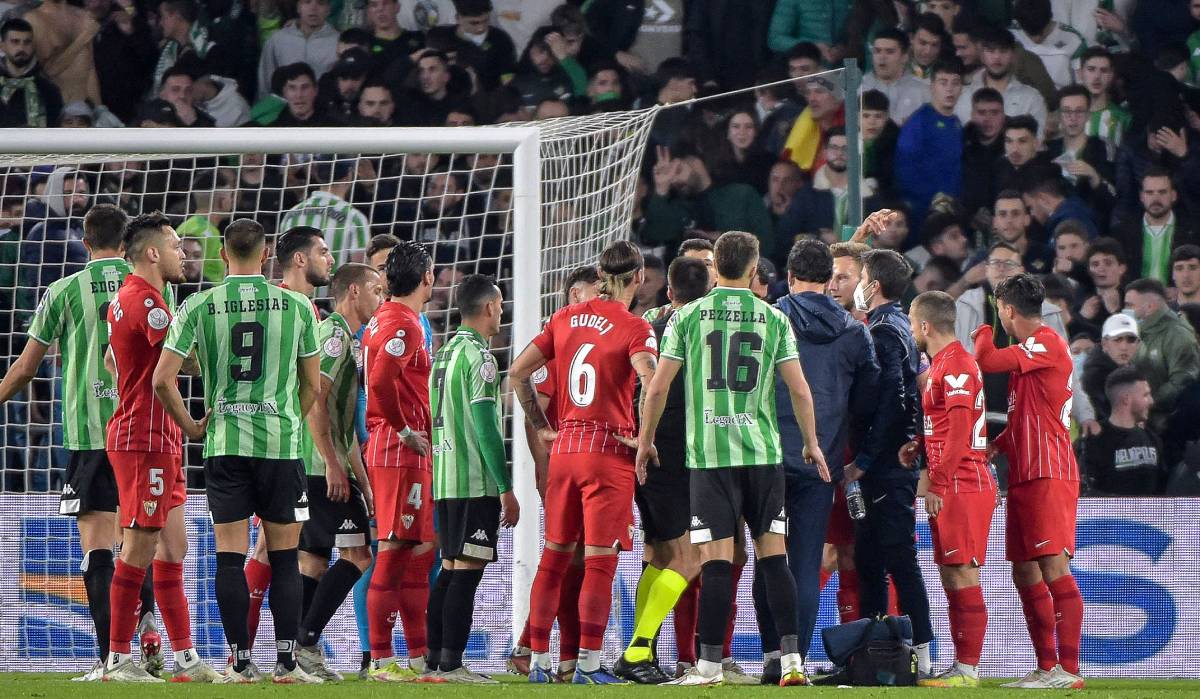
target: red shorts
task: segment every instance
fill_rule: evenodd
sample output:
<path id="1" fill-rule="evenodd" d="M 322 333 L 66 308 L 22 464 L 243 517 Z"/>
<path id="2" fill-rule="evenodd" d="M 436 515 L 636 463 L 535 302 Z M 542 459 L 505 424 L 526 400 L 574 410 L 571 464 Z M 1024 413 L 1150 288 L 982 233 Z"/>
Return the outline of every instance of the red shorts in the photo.
<path id="1" fill-rule="evenodd" d="M 136 528 L 159 529 L 165 527 L 170 510 L 186 503 L 186 477 L 183 470 L 181 454 L 121 451 L 108 451 L 108 456 L 113 469 L 118 489 L 120 526 L 124 528 Z"/>
<path id="2" fill-rule="evenodd" d="M 1018 562 L 1032 561 L 1045 556 L 1063 553 L 1072 558 L 1075 551 L 1076 522 L 1079 488 L 1079 482 L 1045 478 L 1009 485 L 1007 504 L 1006 535 L 1006 556 L 1009 561 Z"/>
<path id="3" fill-rule="evenodd" d="M 632 543 L 633 505 L 635 478 L 632 457 L 609 454 L 572 453 L 551 455 L 545 498 L 545 539 L 549 542 L 565 544 L 582 540 L 585 545 L 631 549 Z"/>
<path id="4" fill-rule="evenodd" d="M 825 542 L 834 546 L 852 546 L 855 542 L 855 531 L 853 521 L 849 515 L 845 496 L 842 485 L 835 486 L 833 506 L 829 517 Z"/>
<path id="5" fill-rule="evenodd" d="M 435 540 L 431 486 L 433 474 L 427 470 L 402 468 L 368 468 L 367 472 L 374 496 L 376 521 L 379 541 L 394 540 L 427 543 Z"/>
<path id="6" fill-rule="evenodd" d="M 995 490 L 977 492 L 947 493 L 942 499 L 942 508 L 937 517 L 929 519 L 935 563 L 939 565 L 966 565 L 981 566 L 985 563 L 992 516 L 995 506 Z"/>

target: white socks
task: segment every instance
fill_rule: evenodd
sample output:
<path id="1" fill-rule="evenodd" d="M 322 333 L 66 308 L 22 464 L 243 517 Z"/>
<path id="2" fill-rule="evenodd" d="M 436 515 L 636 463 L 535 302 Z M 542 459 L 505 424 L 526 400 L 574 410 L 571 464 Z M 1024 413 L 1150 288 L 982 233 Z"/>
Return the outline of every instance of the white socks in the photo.
<path id="1" fill-rule="evenodd" d="M 930 642 L 915 645 L 914 649 L 917 655 L 918 663 L 918 672 L 924 674 L 930 674 L 932 671 L 932 664 Z"/>
<path id="2" fill-rule="evenodd" d="M 535 651 L 531 651 L 531 667 L 537 667 L 547 671 L 551 670 L 551 660 L 549 652 L 541 653 Z"/>
<path id="3" fill-rule="evenodd" d="M 796 670 L 803 672 L 803 657 L 798 653 L 790 653 L 781 655 L 781 672 L 786 675 L 789 671 Z"/>
<path id="4" fill-rule="evenodd" d="M 601 662 L 601 651 L 580 648 L 578 652 L 577 663 L 577 668 L 581 671 L 587 673 L 599 671 Z"/>
<path id="5" fill-rule="evenodd" d="M 978 670 L 977 666 L 964 664 L 956 661 L 955 666 L 963 674 L 974 678 L 978 678 Z"/>
<path id="6" fill-rule="evenodd" d="M 696 668 L 703 677 L 714 677 L 722 674 L 722 667 L 721 663 L 706 660 L 701 658 L 697 660 Z"/>

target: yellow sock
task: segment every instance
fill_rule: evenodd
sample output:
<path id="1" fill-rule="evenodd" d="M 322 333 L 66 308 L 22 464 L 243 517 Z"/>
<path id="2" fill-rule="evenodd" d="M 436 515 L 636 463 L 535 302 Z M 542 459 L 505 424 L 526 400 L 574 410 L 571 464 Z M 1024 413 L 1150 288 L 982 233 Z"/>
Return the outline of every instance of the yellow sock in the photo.
<path id="1" fill-rule="evenodd" d="M 648 591 L 641 614 L 638 614 L 633 638 L 624 655 L 629 662 L 640 662 L 649 659 L 653 652 L 649 646 L 665 619 L 689 585 L 689 581 L 672 569 L 664 569 L 657 574 L 656 579 Z"/>
<path id="2" fill-rule="evenodd" d="M 635 595 L 635 614 L 634 618 L 636 626 L 638 620 L 641 619 L 650 591 L 661 572 L 663 571 L 648 563 L 643 570 L 638 582 Z"/>

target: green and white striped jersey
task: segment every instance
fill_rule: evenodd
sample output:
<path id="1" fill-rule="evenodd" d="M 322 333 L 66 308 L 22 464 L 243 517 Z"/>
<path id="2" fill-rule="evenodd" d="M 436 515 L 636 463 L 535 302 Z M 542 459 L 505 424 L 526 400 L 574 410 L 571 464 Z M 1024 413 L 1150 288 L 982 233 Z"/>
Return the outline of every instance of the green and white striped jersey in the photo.
<path id="1" fill-rule="evenodd" d="M 103 450 L 106 444 L 106 426 L 117 405 L 118 393 L 113 376 L 105 369 L 103 358 L 108 346 L 109 328 L 107 320 L 108 308 L 132 267 L 122 258 L 103 258 L 90 261 L 83 270 L 53 282 L 47 289 L 36 309 L 27 336 L 47 347 L 58 340 L 63 372 L 63 447 L 70 450 Z"/>
<path id="2" fill-rule="evenodd" d="M 500 419 L 498 400 L 500 378 L 496 363 L 482 337 L 470 328 L 461 327 L 436 354 L 430 378 L 430 397 L 432 421 L 433 481 L 434 500 L 498 496 L 501 489 L 484 464 L 488 453 L 495 453 L 495 448 L 488 450 L 481 443 L 485 433 L 475 423 L 472 406 L 478 403 L 490 403 L 494 406 L 495 432 L 499 433 Z M 503 455 L 503 444 L 498 452 Z"/>
<path id="3" fill-rule="evenodd" d="M 799 359 L 797 347 L 790 325 L 783 313 L 755 296 L 749 289 L 717 286 L 705 296 L 681 308 L 671 318 L 664 333 L 659 356 L 684 362 L 687 421 L 687 468 L 698 469 L 774 465 L 783 462 L 775 403 L 775 365 Z"/>
<path id="4" fill-rule="evenodd" d="M 642 314 L 643 319 L 652 324 L 671 309 L 671 304 L 668 303 L 661 306 L 651 308 Z"/>
<path id="5" fill-rule="evenodd" d="M 1132 115 L 1120 105 L 1110 105 L 1109 107 L 1091 113 L 1085 127 L 1085 135 L 1098 137 L 1109 145 L 1109 151 L 1110 159 L 1114 158 L 1116 149 L 1120 147 L 1124 136 L 1132 122 Z"/>
<path id="6" fill-rule="evenodd" d="M 300 411 L 298 359 L 317 354 L 316 323 L 310 300 L 303 295 L 268 283 L 262 275 L 229 275 L 221 285 L 188 296 L 174 318 L 164 348 L 186 357 L 195 348 L 204 381 L 206 406 L 212 410 L 205 442 L 204 457 L 237 456 L 271 459 L 300 459 L 305 428 Z"/>
<path id="7" fill-rule="evenodd" d="M 347 201 L 329 192 L 317 191 L 284 214 L 280 222 L 279 231 L 284 232 L 297 226 L 308 226 L 321 230 L 338 267 L 350 261 L 353 254 L 365 252 L 371 236 L 369 221 L 366 216 Z"/>
<path id="8" fill-rule="evenodd" d="M 353 478 L 349 468 L 349 454 L 358 448 L 354 424 L 359 384 L 354 344 L 356 340 L 344 317 L 335 312 L 317 325 L 317 336 L 320 355 L 321 375 L 333 382 L 326 404 L 334 450 L 343 458 L 348 475 Z M 309 431 L 304 429 L 304 459 L 307 476 L 324 476 L 326 472 L 326 463 L 316 447 Z"/>

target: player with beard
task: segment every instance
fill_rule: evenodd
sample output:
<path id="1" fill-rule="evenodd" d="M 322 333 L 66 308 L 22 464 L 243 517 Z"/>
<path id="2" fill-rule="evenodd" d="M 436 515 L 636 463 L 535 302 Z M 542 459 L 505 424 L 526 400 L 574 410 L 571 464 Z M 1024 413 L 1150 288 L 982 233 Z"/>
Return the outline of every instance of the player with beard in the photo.
<path id="1" fill-rule="evenodd" d="M 121 553 L 115 567 L 110 594 L 112 620 L 104 681 L 162 682 L 134 662 L 128 651 L 137 618 L 138 596 L 148 567 L 153 564 L 155 590 L 175 656 L 177 671 L 172 682 L 216 682 L 222 678 L 193 651 L 188 602 L 184 593 L 183 560 L 188 548 L 183 506 L 186 502 L 186 478 L 182 466 L 182 434 L 153 393 L 151 377 L 160 356 L 174 306 L 162 296 L 167 284 L 183 282 L 183 252 L 180 238 L 160 212 L 138 216 L 127 225 L 124 245 L 127 259 L 134 266 L 108 310 L 109 342 L 106 365 L 117 378 L 119 403 L 108 425 L 106 450 L 116 478 L 119 497 L 119 521 L 124 531 Z M 195 424 L 202 435 L 208 418 Z"/>
<path id="2" fill-rule="evenodd" d="M 275 245 L 276 260 L 283 270 L 281 288 L 298 292 L 311 299 L 316 289 L 330 284 L 330 274 L 334 261 L 320 230 L 311 227 L 301 226 L 290 229 L 279 237 Z M 264 530 L 260 527 L 254 551 L 244 570 L 251 595 L 248 621 L 249 641 L 253 646 L 259 624 L 262 605 L 270 585 L 272 576 L 267 554 L 267 543 Z M 312 310 L 315 317 L 314 324 L 320 321 L 319 309 L 313 301 Z M 310 593 L 315 587 L 315 582 L 310 586 L 306 585 L 305 590 Z"/>

